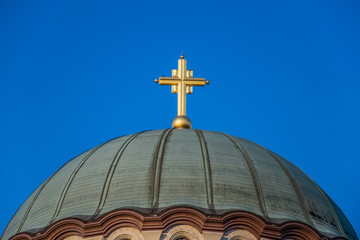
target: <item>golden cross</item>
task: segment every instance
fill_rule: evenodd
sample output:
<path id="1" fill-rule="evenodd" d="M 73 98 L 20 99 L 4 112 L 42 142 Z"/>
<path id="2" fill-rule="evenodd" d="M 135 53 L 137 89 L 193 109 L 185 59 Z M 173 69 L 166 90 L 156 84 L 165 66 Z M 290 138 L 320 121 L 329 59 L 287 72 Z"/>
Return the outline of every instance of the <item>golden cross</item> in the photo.
<path id="1" fill-rule="evenodd" d="M 178 62 L 178 69 L 172 69 L 172 77 L 160 77 L 159 80 L 155 79 L 156 84 L 158 81 L 160 85 L 171 85 L 171 93 L 178 93 L 178 116 L 186 116 L 186 94 L 193 94 L 193 86 L 205 86 L 205 83 L 209 85 L 209 81 L 205 81 L 205 78 L 193 78 L 193 70 L 186 70 L 186 61 L 182 54 Z"/>

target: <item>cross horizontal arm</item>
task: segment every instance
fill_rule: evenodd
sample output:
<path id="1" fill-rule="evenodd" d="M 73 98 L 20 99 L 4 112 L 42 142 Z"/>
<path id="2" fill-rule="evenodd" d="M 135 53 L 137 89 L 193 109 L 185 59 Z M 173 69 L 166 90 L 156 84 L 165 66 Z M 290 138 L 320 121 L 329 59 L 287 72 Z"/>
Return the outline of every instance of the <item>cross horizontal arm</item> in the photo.
<path id="1" fill-rule="evenodd" d="M 160 77 L 159 80 L 159 84 L 162 85 L 176 85 L 181 81 L 185 81 L 183 82 L 188 86 L 205 86 L 205 78 L 185 78 L 182 80 L 180 78 L 174 77 Z"/>
<path id="2" fill-rule="evenodd" d="M 171 77 L 160 77 L 159 80 L 159 84 L 162 85 L 177 85 L 181 80 L 182 79 Z"/>
<path id="3" fill-rule="evenodd" d="M 184 80 L 182 81 L 184 81 L 186 85 L 191 86 L 205 86 L 205 78 L 184 78 Z"/>

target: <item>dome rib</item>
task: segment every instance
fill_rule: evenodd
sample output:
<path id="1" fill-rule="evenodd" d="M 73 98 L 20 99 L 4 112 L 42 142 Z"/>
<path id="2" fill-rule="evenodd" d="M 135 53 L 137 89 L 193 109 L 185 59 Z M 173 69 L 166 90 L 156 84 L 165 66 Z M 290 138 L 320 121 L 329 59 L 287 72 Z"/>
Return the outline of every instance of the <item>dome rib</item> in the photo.
<path id="1" fill-rule="evenodd" d="M 319 190 L 322 196 L 323 196 L 331 211 L 337 224 L 336 224 L 339 230 L 343 237 L 346 237 L 346 235 L 343 228 L 341 223 L 332 205 L 329 201 L 329 200 L 325 195 L 322 189 L 314 182 L 315 185 Z"/>
<path id="2" fill-rule="evenodd" d="M 165 129 L 159 138 L 155 148 L 153 160 L 154 164 L 153 165 L 153 173 L 152 182 L 150 188 L 152 188 L 152 195 L 150 205 L 150 209 L 151 207 L 153 212 L 157 209 L 159 204 L 158 200 L 159 200 L 160 187 L 161 171 L 164 153 L 166 143 L 168 138 L 171 134 L 173 130 L 174 129 Z"/>
<path id="3" fill-rule="evenodd" d="M 212 182 L 211 165 L 206 141 L 203 134 L 201 130 L 195 130 L 196 133 L 199 139 L 202 155 L 204 167 L 205 178 L 207 201 L 209 208 L 214 214 L 215 212 L 213 196 L 213 186 Z"/>
<path id="4" fill-rule="evenodd" d="M 324 194 L 332 206 L 335 212 L 338 217 L 341 224 L 341 226 L 344 231 L 345 235 L 349 238 L 351 238 L 351 236 L 355 236 L 355 240 L 358 240 L 356 233 L 354 229 L 349 222 L 349 221 L 345 215 L 342 211 L 331 198 L 327 193 L 322 190 Z"/>
<path id="5" fill-rule="evenodd" d="M 21 207 L 18 209 L 17 210 L 5 228 L 1 236 L 0 235 L 0 239 L 3 239 L 4 236 L 7 235 L 8 232 L 11 232 L 11 228 L 14 229 L 15 229 L 14 234 L 18 234 L 21 229 L 19 229 L 19 227 L 21 222 L 20 220 L 19 226 L 11 226 L 12 224 L 9 223 L 13 223 L 13 225 L 15 225 L 16 224 L 12 222 L 17 218 L 22 218 L 18 216 L 18 215 L 22 214 L 19 212 L 22 212 L 21 209 L 27 202 L 28 200 L 29 202 L 31 198 L 31 203 L 34 197 L 33 196 L 34 193 L 36 196 L 37 191 L 43 186 L 41 185 L 38 187 L 37 187 L 23 203 Z M 24 207 L 24 209 L 28 209 L 28 207 Z M 23 218 L 25 215 L 24 213 L 24 215 Z"/>
<path id="6" fill-rule="evenodd" d="M 343 228 L 341 223 L 332 205 L 329 201 L 329 200 L 326 196 L 321 188 L 306 174 L 299 168 L 295 165 L 295 167 L 305 175 L 314 185 L 318 190 L 324 199 L 330 209 L 333 216 L 336 222 L 337 228 L 344 238 L 346 235 Z"/>
<path id="7" fill-rule="evenodd" d="M 22 229 L 32 208 L 32 207 L 35 203 L 38 197 L 47 184 L 48 183 L 50 182 L 55 175 L 67 165 L 67 163 L 71 162 L 72 160 L 76 158 L 76 157 L 69 161 L 60 168 L 45 181 L 44 181 L 42 185 L 40 185 L 40 189 L 36 192 L 36 194 L 27 208 L 23 218 L 16 233 L 22 232 L 21 231 Z M 4 233 L 6 230 L 5 228 L 5 230 Z"/>
<path id="8" fill-rule="evenodd" d="M 280 166 L 290 181 L 291 184 L 296 194 L 298 200 L 300 204 L 301 209 L 304 217 L 309 225 L 314 226 L 313 221 L 312 223 L 311 219 L 306 210 L 306 208 L 304 200 L 298 185 L 297 184 L 295 180 L 291 175 L 289 171 L 286 167 L 271 151 L 256 143 L 255 144 L 264 150 L 274 158 L 274 159 Z"/>
<path id="9" fill-rule="evenodd" d="M 97 208 L 93 215 L 92 219 L 95 219 L 101 211 L 103 207 L 105 204 L 110 185 L 113 175 L 122 155 L 126 148 L 136 137 L 142 133 L 146 132 L 144 131 L 131 135 L 119 149 L 116 154 L 109 168 L 109 170 L 106 177 L 102 191 L 99 203 Z"/>
<path id="10" fill-rule="evenodd" d="M 269 217 L 267 212 L 264 198 L 262 189 L 259 178 L 258 177 L 257 172 L 250 157 L 245 149 L 241 144 L 239 141 L 238 141 L 233 137 L 227 134 L 223 133 L 221 133 L 230 139 L 235 146 L 235 147 L 243 156 L 248 167 L 250 171 L 255 188 L 257 194 L 257 198 L 259 202 L 259 205 L 260 209 L 264 216 L 268 219 Z"/>
<path id="11" fill-rule="evenodd" d="M 46 185 L 52 178 L 60 169 L 59 170 L 44 182 L 44 185 L 43 183 L 40 189 L 39 189 L 34 197 L 26 210 L 26 211 L 22 220 L 16 233 L 19 233 L 23 227 L 24 224 L 31 210 L 31 209 L 39 195 Z"/>
<path id="12" fill-rule="evenodd" d="M 110 141 L 108 141 L 92 149 L 84 158 L 78 165 L 74 170 L 66 183 L 64 188 L 59 199 L 55 212 L 52 218 L 49 223 L 50 224 L 55 220 L 59 213 L 63 204 L 65 197 L 70 186 L 77 173 L 83 165 L 90 157 L 96 151 L 107 143 Z"/>

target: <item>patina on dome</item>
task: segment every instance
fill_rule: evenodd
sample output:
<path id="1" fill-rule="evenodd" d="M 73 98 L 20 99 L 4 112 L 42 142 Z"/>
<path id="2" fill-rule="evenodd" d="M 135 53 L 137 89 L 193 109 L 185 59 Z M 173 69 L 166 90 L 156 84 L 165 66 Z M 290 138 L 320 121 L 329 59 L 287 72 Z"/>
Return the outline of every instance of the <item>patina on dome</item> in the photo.
<path id="1" fill-rule="evenodd" d="M 232 211 L 247 211 L 269 221 L 279 224 L 290 221 L 297 221 L 307 224 L 328 237 L 344 237 L 350 239 L 358 239 L 351 225 L 338 207 L 319 186 L 294 165 L 280 156 L 248 140 L 217 132 L 189 129 L 166 129 L 143 132 L 117 138 L 84 152 L 70 161 L 38 187 L 22 205 L 9 223 L 1 239 L 5 239 L 22 232 L 37 233 L 59 220 L 70 218 L 77 218 L 86 221 L 99 218 L 116 209 L 133 209 L 143 214 L 156 213 L 175 206 L 189 206 L 205 213 L 219 215 Z"/>

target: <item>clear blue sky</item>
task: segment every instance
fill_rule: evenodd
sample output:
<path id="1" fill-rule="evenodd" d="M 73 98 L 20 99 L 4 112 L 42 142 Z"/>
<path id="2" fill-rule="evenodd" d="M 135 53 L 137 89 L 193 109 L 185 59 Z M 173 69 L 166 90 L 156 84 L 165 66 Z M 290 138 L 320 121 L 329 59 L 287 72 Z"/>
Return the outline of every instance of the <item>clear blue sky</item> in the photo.
<path id="1" fill-rule="evenodd" d="M 155 85 L 154 79 L 163 75 L 169 76 L 172 69 L 177 67 L 177 60 L 183 52 L 195 77 L 204 77 L 212 82 L 209 86 L 194 89 L 194 94 L 188 97 L 188 116 L 192 119 L 194 128 L 219 131 L 252 140 L 290 160 L 302 169 L 328 193 L 346 214 L 356 231 L 360 234 L 360 157 L 360 108 L 360 2 L 355 0 L 293 1 L 103 1 L 80 0 L 51 1 L 1 0 L 0 5 L 0 147 L 1 164 L 0 173 L 1 194 L 0 203 L 0 234 L 20 205 L 35 188 L 71 158 L 86 150 L 115 137 L 144 130 L 168 128 L 176 114 L 176 95 L 170 94 L 170 87 Z"/>

